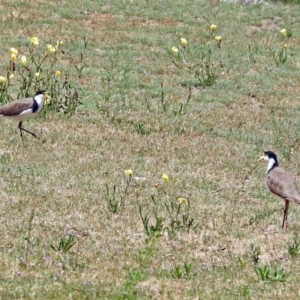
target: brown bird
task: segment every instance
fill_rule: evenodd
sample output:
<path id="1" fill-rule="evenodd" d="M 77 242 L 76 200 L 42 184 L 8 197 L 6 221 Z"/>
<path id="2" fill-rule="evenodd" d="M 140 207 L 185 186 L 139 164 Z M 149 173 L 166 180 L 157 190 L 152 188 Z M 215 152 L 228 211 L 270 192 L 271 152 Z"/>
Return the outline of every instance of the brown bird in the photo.
<path id="1" fill-rule="evenodd" d="M 300 204 L 300 193 L 297 185 L 294 178 L 289 174 L 287 173 L 281 168 L 279 166 L 276 154 L 271 151 L 266 151 L 262 157 L 258 160 L 263 160 L 268 161 L 267 172 L 267 178 L 266 182 L 269 189 L 272 193 L 282 198 L 285 202 L 284 214 L 283 219 L 282 228 L 288 229 L 288 210 L 290 201 Z"/>
<path id="2" fill-rule="evenodd" d="M 18 129 L 19 127 L 21 138 L 22 136 L 22 131 L 28 132 L 35 138 L 40 139 L 37 135 L 27 130 L 22 127 L 22 122 L 29 118 L 34 116 L 39 113 L 43 106 L 44 101 L 44 97 L 47 92 L 42 90 L 36 92 L 36 95 L 32 98 L 25 98 L 19 99 L 0 107 L 0 116 L 4 117 L 18 120 L 19 122 Z"/>

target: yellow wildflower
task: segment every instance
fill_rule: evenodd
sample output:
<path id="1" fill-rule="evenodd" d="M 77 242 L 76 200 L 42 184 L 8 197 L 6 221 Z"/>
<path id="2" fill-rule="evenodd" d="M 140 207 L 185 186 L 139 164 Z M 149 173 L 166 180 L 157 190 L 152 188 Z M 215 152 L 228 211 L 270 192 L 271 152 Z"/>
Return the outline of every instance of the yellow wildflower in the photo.
<path id="1" fill-rule="evenodd" d="M 287 49 L 288 48 L 288 44 L 285 43 L 283 46 L 284 49 Z"/>
<path id="2" fill-rule="evenodd" d="M 61 77 L 62 73 L 62 72 L 58 70 L 58 71 L 55 72 L 55 77 Z"/>
<path id="3" fill-rule="evenodd" d="M 124 173 L 124 174 L 128 176 L 132 176 L 133 173 L 131 169 L 127 169 L 129 170 L 125 170 Z"/>
<path id="4" fill-rule="evenodd" d="M 40 73 L 38 72 L 36 72 L 35 75 L 36 78 L 39 78 L 40 77 Z"/>
<path id="5" fill-rule="evenodd" d="M 173 53 L 178 53 L 179 51 L 177 47 L 172 47 L 171 50 Z"/>
<path id="6" fill-rule="evenodd" d="M 27 65 L 27 59 L 25 55 L 24 54 L 21 58 L 22 65 L 25 66 Z"/>
<path id="7" fill-rule="evenodd" d="M 218 27 L 214 24 L 213 23 L 210 27 L 210 31 L 212 31 L 212 32 L 216 30 L 217 28 Z"/>
<path id="8" fill-rule="evenodd" d="M 51 44 L 47 44 L 47 51 L 50 53 L 52 53 L 56 51 L 56 50 Z"/>
<path id="9" fill-rule="evenodd" d="M 216 36 L 215 39 L 217 41 L 217 45 L 219 49 L 221 46 L 222 36 Z"/>
<path id="10" fill-rule="evenodd" d="M 161 178 L 162 178 L 163 181 L 167 182 L 171 181 L 170 180 L 167 174 L 163 173 Z"/>
<path id="11" fill-rule="evenodd" d="M 18 54 L 18 50 L 12 47 L 10 50 L 11 54 L 19 55 Z"/>
<path id="12" fill-rule="evenodd" d="M 0 83 L 5 83 L 7 80 L 7 78 L 3 76 L 0 76 Z"/>
<path id="13" fill-rule="evenodd" d="M 29 38 L 31 43 L 35 46 L 38 46 L 39 44 L 39 38 L 37 37 L 31 37 Z"/>
<path id="14" fill-rule="evenodd" d="M 49 105 L 51 101 L 51 97 L 47 94 L 45 95 L 44 104 L 45 106 Z"/>
<path id="15" fill-rule="evenodd" d="M 62 46 L 63 45 L 63 41 L 62 40 L 58 40 L 56 46 L 56 48 L 58 48 Z"/>
<path id="16" fill-rule="evenodd" d="M 284 27 L 284 29 L 280 30 L 280 32 L 283 36 L 287 36 L 287 31 Z"/>
<path id="17" fill-rule="evenodd" d="M 11 52 L 10 59 L 12 62 L 16 62 L 17 58 L 16 54 L 12 53 Z"/>
<path id="18" fill-rule="evenodd" d="M 183 38 L 181 38 L 180 41 L 181 44 L 184 48 L 187 44 L 187 40 Z"/>
<path id="19" fill-rule="evenodd" d="M 185 203 L 188 201 L 186 200 L 188 199 L 184 198 L 181 197 L 177 199 L 180 205 L 181 204 Z"/>
<path id="20" fill-rule="evenodd" d="M 14 78 L 16 76 L 14 74 L 10 74 L 9 78 L 10 80 Z"/>

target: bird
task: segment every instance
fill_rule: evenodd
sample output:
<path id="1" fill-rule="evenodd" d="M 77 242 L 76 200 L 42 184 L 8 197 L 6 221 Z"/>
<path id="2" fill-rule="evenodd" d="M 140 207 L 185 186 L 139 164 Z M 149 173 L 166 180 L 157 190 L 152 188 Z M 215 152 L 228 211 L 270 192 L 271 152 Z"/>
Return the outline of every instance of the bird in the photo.
<path id="1" fill-rule="evenodd" d="M 37 135 L 22 127 L 22 123 L 26 120 L 37 115 L 41 110 L 43 106 L 44 102 L 44 98 L 46 94 L 46 90 L 38 90 L 33 98 L 24 98 L 16 100 L 12 102 L 8 103 L 0 108 L 0 115 L 6 118 L 15 119 L 19 121 L 18 128 L 19 128 L 21 137 L 23 137 L 22 132 L 23 131 L 31 134 L 34 138 L 39 139 Z"/>
<path id="2" fill-rule="evenodd" d="M 295 180 L 292 176 L 279 167 L 277 157 L 275 153 L 271 151 L 265 151 L 263 156 L 258 159 L 268 161 L 266 176 L 267 174 L 266 183 L 270 191 L 274 194 L 281 198 L 285 201 L 285 205 L 282 226 L 282 228 L 288 229 L 288 214 L 289 202 L 293 202 L 299 204 L 300 204 L 300 194 L 299 189 Z"/>

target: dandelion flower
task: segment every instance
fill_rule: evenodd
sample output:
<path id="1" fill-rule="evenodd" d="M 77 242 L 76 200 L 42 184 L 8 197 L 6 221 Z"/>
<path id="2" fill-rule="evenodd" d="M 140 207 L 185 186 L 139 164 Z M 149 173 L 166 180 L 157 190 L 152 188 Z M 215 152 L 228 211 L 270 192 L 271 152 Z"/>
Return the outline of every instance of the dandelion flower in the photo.
<path id="1" fill-rule="evenodd" d="M 184 198 L 181 197 L 177 199 L 179 203 L 179 204 L 183 204 L 187 202 L 187 200 L 188 199 Z"/>
<path id="2" fill-rule="evenodd" d="M 215 39 L 217 42 L 221 42 L 222 38 L 222 36 L 216 36 Z"/>
<path id="3" fill-rule="evenodd" d="M 125 170 L 124 173 L 126 176 L 132 176 L 133 173 L 131 169 L 127 169 L 129 170 Z"/>
<path id="4" fill-rule="evenodd" d="M 7 80 L 7 78 L 3 76 L 0 76 L 0 83 L 5 83 Z"/>
<path id="5" fill-rule="evenodd" d="M 25 66 L 27 65 L 27 59 L 25 55 L 24 54 L 21 58 L 22 65 Z"/>
<path id="6" fill-rule="evenodd" d="M 184 47 L 188 44 L 187 40 L 183 38 L 181 38 L 180 41 L 181 45 Z"/>
<path id="7" fill-rule="evenodd" d="M 173 53 L 178 53 L 179 51 L 180 50 L 176 47 L 172 47 L 171 50 Z"/>
<path id="8" fill-rule="evenodd" d="M 11 52 L 10 59 L 12 62 L 16 62 L 17 58 L 16 54 L 12 53 Z"/>
<path id="9" fill-rule="evenodd" d="M 55 77 L 61 77 L 62 73 L 62 72 L 58 70 L 58 71 L 55 72 Z"/>
<path id="10" fill-rule="evenodd" d="M 29 38 L 31 43 L 32 44 L 35 46 L 38 46 L 39 44 L 39 38 L 37 37 L 31 37 Z"/>
<path id="11" fill-rule="evenodd" d="M 163 178 L 161 179 L 165 182 L 169 182 L 170 180 L 167 174 L 163 173 L 161 178 Z"/>
<path id="12" fill-rule="evenodd" d="M 18 54 L 18 50 L 12 47 L 10 50 L 11 54 L 19 55 Z"/>
<path id="13" fill-rule="evenodd" d="M 214 24 L 213 23 L 210 27 L 210 31 L 212 31 L 212 32 L 216 30 L 217 28 L 218 27 Z"/>
<path id="14" fill-rule="evenodd" d="M 36 72 L 35 75 L 36 78 L 39 78 L 40 77 L 40 73 L 38 72 Z"/>
<path id="15" fill-rule="evenodd" d="M 284 27 L 284 29 L 280 30 L 280 32 L 283 36 L 287 36 L 287 31 Z"/>

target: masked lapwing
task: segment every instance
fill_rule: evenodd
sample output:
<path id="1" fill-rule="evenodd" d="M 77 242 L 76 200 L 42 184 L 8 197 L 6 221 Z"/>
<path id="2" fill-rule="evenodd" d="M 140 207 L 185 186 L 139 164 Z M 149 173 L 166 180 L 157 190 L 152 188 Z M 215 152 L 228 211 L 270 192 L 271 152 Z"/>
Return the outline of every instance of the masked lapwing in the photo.
<path id="1" fill-rule="evenodd" d="M 44 103 L 44 98 L 47 92 L 43 90 L 38 90 L 33 98 L 24 98 L 16 100 L 5 105 L 0 108 L 0 116 L 1 116 L 19 121 L 18 128 L 19 128 L 21 137 L 22 137 L 22 131 L 29 133 L 35 138 L 39 139 L 39 137 L 35 134 L 22 127 L 22 122 L 38 114 L 42 108 Z"/>
<path id="2" fill-rule="evenodd" d="M 288 225 L 288 210 L 290 201 L 295 203 L 300 204 L 300 193 L 294 178 L 290 174 L 286 173 L 283 169 L 279 167 L 277 157 L 275 153 L 271 151 L 266 151 L 262 157 L 259 160 L 263 159 L 268 162 L 267 171 L 267 177 L 266 182 L 268 187 L 271 192 L 281 198 L 285 201 L 285 205 L 283 219 L 282 228 L 287 229 Z"/>

